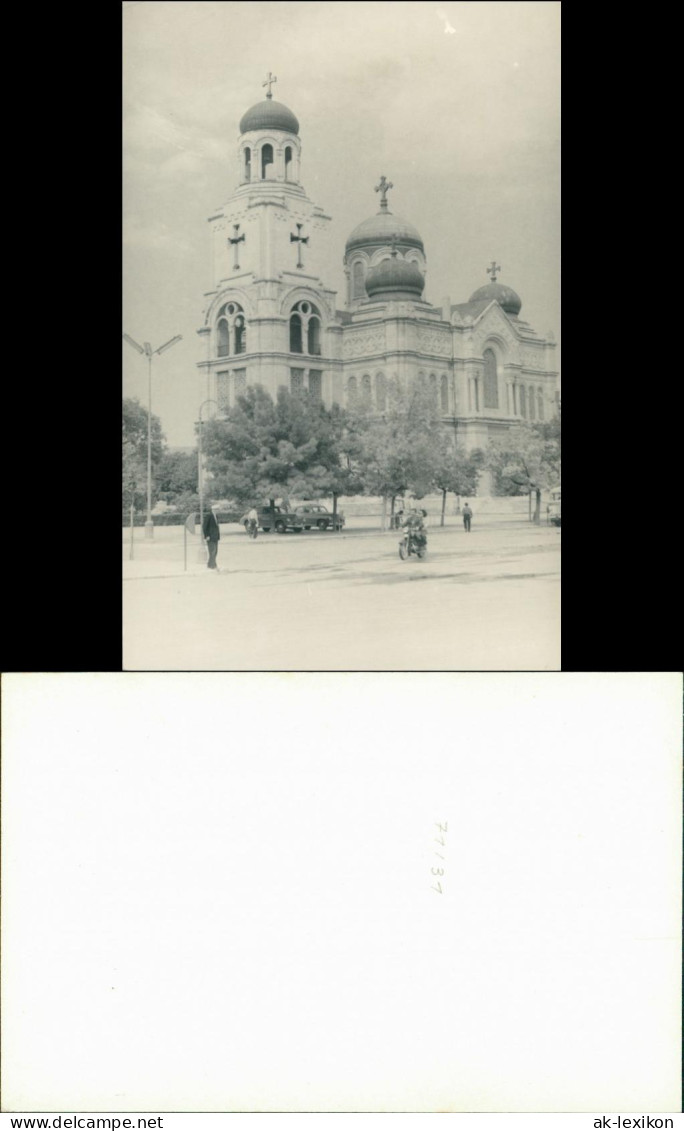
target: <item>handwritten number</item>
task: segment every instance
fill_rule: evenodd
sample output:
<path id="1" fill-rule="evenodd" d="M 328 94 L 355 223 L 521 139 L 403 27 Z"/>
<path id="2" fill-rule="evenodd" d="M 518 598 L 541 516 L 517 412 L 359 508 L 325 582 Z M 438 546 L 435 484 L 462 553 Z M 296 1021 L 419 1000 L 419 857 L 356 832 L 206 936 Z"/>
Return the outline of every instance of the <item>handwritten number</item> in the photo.
<path id="1" fill-rule="evenodd" d="M 436 869 L 432 868 L 430 872 L 434 875 L 443 875 L 445 870 L 440 868 Z"/>
<path id="2" fill-rule="evenodd" d="M 437 891 L 439 894 L 443 894 L 441 886 L 442 885 L 438 883 L 437 885 L 431 885 L 433 890 Z"/>
<path id="3" fill-rule="evenodd" d="M 439 823 L 435 823 L 442 831 L 446 833 L 448 830 L 446 822 L 444 825 L 443 825 Z"/>

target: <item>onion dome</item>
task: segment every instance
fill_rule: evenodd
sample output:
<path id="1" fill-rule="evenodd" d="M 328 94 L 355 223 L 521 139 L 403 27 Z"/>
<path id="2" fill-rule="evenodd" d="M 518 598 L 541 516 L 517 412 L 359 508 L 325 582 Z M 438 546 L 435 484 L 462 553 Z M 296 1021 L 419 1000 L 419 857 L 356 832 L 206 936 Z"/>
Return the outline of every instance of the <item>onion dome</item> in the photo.
<path id="1" fill-rule="evenodd" d="M 276 129 L 298 135 L 299 129 L 299 123 L 296 117 L 288 107 L 269 97 L 249 108 L 241 118 L 239 128 L 241 134 L 257 130 Z"/>
<path id="2" fill-rule="evenodd" d="M 385 246 L 389 245 L 393 236 L 396 236 L 398 245 L 416 248 L 424 252 L 424 247 L 420 234 L 414 226 L 399 216 L 388 211 L 384 211 L 364 221 L 353 230 L 346 243 L 346 249 L 347 253 L 357 248 Z"/>
<path id="3" fill-rule="evenodd" d="M 424 255 L 424 248 L 421 236 L 415 227 L 403 218 L 389 211 L 386 192 L 394 186 L 383 175 L 375 191 L 381 194 L 380 211 L 360 224 L 353 230 L 346 243 L 346 254 L 358 248 L 365 248 L 371 251 L 380 247 L 389 246 L 392 241 L 392 237 L 396 237 L 396 244 L 403 248 L 418 248 Z"/>
<path id="4" fill-rule="evenodd" d="M 395 249 L 391 258 L 385 259 L 369 270 L 365 282 L 368 298 L 374 300 L 383 300 L 420 299 L 425 285 L 423 274 L 415 263 L 398 258 Z"/>
<path id="5" fill-rule="evenodd" d="M 493 281 L 477 289 L 470 297 L 469 303 L 497 301 L 506 314 L 517 317 L 522 305 L 522 301 L 516 292 L 511 287 Z M 496 272 L 501 269 L 493 262 L 487 270 L 495 280 Z"/>

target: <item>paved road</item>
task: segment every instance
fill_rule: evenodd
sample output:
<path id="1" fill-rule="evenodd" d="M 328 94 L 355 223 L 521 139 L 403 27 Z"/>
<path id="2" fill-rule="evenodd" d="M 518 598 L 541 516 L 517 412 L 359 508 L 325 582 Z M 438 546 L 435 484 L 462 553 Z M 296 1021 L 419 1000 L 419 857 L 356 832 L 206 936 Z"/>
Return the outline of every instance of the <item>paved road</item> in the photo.
<path id="1" fill-rule="evenodd" d="M 398 555 L 398 537 L 393 533 L 270 535 L 251 541 L 241 532 L 222 537 L 219 553 L 220 573 L 215 574 L 197 563 L 197 540 L 189 540 L 188 571 L 183 573 L 183 549 L 177 533 L 152 545 L 139 544 L 137 560 L 124 562 L 124 667 L 133 670 L 560 670 L 560 531 L 519 521 L 476 526 L 469 536 L 459 526 L 431 530 L 427 558 L 402 562 Z"/>

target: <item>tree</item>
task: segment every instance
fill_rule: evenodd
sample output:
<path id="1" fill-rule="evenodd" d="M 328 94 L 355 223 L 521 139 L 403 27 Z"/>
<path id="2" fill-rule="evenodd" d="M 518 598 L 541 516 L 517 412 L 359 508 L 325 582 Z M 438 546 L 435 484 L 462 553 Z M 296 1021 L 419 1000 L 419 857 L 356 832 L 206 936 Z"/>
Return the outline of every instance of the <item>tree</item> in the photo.
<path id="1" fill-rule="evenodd" d="M 381 495 L 383 502 L 383 529 L 385 525 L 387 499 L 391 500 L 390 516 L 393 516 L 396 497 L 410 491 L 420 499 L 432 489 L 435 471 L 435 440 L 439 427 L 439 415 L 434 393 L 427 384 L 416 383 L 408 392 L 404 392 L 395 382 L 390 382 L 386 412 L 372 415 L 361 406 L 352 416 L 352 425 L 357 437 L 359 473 L 368 494 Z"/>
<path id="2" fill-rule="evenodd" d="M 197 456 L 192 453 L 165 451 L 156 470 L 156 486 L 158 497 L 168 504 L 175 504 L 182 496 L 196 495 L 198 470 L 197 463 Z"/>
<path id="3" fill-rule="evenodd" d="M 560 444 L 556 438 L 545 439 L 539 430 L 539 426 L 521 425 L 511 429 L 503 438 L 490 441 L 487 457 L 487 465 L 494 473 L 499 494 L 535 494 L 535 506 L 533 521 L 539 525 L 540 514 L 541 490 L 557 485 L 560 480 Z"/>
<path id="4" fill-rule="evenodd" d="M 343 440 L 345 427 L 344 414 L 336 407 L 330 410 L 306 394 L 292 394 L 284 388 L 279 389 L 276 403 L 262 387 L 250 386 L 224 418 L 210 421 L 205 428 L 205 450 L 208 468 L 214 477 L 213 488 L 215 494 L 227 496 L 242 504 L 266 498 L 273 507 L 277 498 L 288 502 L 291 494 L 306 499 L 332 494 L 335 512 L 337 496 L 346 492 L 354 481 L 353 469 L 345 465 Z"/>
<path id="5" fill-rule="evenodd" d="M 455 445 L 450 437 L 443 436 L 435 449 L 433 486 L 442 492 L 442 504 L 440 525 L 444 527 L 447 493 L 452 492 L 458 496 L 471 496 L 476 493 L 480 470 L 485 462 L 484 453 L 478 448 L 467 454 L 461 446 Z"/>
<path id="6" fill-rule="evenodd" d="M 138 458 L 146 462 L 147 456 L 148 418 L 147 410 L 142 406 L 137 398 L 123 398 L 122 405 L 122 420 L 123 438 L 132 444 L 132 448 Z M 151 427 L 152 441 L 151 450 L 153 466 L 160 462 L 165 446 L 165 438 L 163 434 L 160 419 L 153 413 L 151 419 Z"/>
<path id="7" fill-rule="evenodd" d="M 124 398 L 122 402 L 122 477 L 123 497 L 125 504 L 129 506 L 132 499 L 136 507 L 142 507 L 146 499 L 147 469 L 148 417 L 146 410 L 136 398 Z M 151 447 L 153 482 L 156 468 L 162 458 L 165 442 L 159 418 L 152 413 L 151 424 L 152 443 Z"/>

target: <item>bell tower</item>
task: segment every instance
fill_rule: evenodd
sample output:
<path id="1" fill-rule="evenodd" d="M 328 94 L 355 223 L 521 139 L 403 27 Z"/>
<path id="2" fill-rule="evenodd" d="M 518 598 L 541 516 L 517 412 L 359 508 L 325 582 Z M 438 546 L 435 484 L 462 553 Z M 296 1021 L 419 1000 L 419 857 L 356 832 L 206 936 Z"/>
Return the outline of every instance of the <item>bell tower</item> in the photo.
<path id="1" fill-rule="evenodd" d="M 261 382 L 274 397 L 279 385 L 291 386 L 291 352 L 305 353 L 312 348 L 321 359 L 326 354 L 327 328 L 335 319 L 335 295 L 322 281 L 331 218 L 309 198 L 301 182 L 301 144 L 298 119 L 288 107 L 272 96 L 277 77 L 269 73 L 263 84 L 266 96 L 248 109 L 240 120 L 235 163 L 236 185 L 225 204 L 210 215 L 212 256 L 212 290 L 206 293 L 205 324 L 198 332 L 206 338 L 207 354 L 200 367 L 208 373 L 204 393 L 223 404 L 234 403 L 234 395 L 247 384 Z M 308 303 L 316 312 L 318 324 L 300 338 L 291 333 L 291 315 L 300 302 Z M 231 358 L 239 345 L 242 352 L 239 369 L 224 369 L 226 356 Z M 229 395 L 219 397 L 216 373 L 228 374 Z M 308 368 L 300 365 L 306 386 Z M 325 388 L 324 376 L 320 376 L 321 389 Z M 234 318 L 240 332 L 236 338 Z"/>

